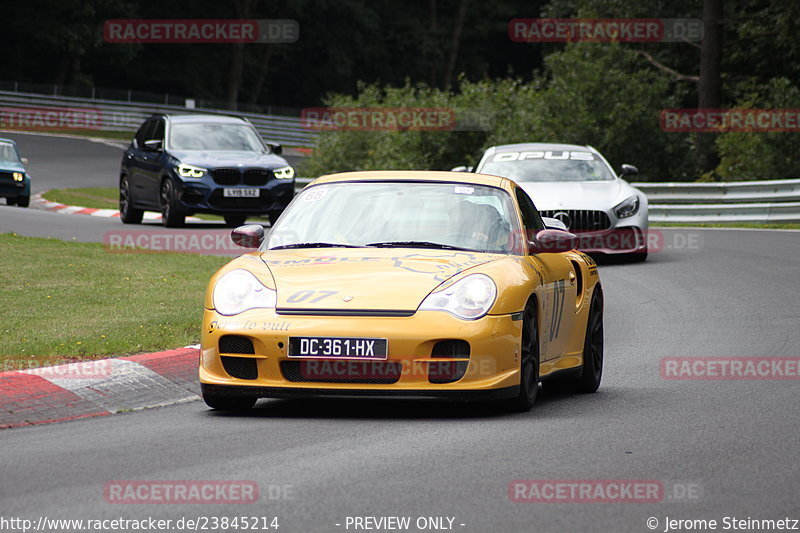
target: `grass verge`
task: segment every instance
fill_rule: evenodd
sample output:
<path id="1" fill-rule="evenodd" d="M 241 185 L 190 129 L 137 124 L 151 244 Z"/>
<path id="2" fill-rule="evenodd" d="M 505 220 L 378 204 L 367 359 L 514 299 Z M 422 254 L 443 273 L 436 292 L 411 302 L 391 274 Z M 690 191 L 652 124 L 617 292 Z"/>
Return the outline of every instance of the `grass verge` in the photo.
<path id="1" fill-rule="evenodd" d="M 46 192 L 43 196 L 46 200 L 67 205 L 75 205 L 89 208 L 118 209 L 118 189 L 113 187 L 98 187 L 93 188 L 55 189 Z"/>
<path id="2" fill-rule="evenodd" d="M 55 239 L 44 239 L 0 233 L 0 247 L 3 251 L 0 274 L 0 369 L 22 368 L 174 348 L 199 342 L 203 295 L 210 276 L 231 258 L 173 253 L 108 253 L 100 243 L 68 243 Z"/>

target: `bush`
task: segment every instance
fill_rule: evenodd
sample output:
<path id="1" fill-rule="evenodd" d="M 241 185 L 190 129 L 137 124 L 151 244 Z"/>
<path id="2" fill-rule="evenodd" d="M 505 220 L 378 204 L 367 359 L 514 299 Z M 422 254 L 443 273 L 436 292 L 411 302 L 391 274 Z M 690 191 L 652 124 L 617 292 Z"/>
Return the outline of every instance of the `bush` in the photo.
<path id="1" fill-rule="evenodd" d="M 728 132 L 719 135 L 716 144 L 720 157 L 720 162 L 715 173 L 726 181 L 739 180 L 776 179 L 800 177 L 800 161 L 797 156 L 798 132 L 773 133 L 755 132 Z M 770 81 L 767 85 L 753 88 L 750 93 L 741 97 L 737 102 L 737 108 L 771 108 L 800 109 L 800 90 L 785 78 L 777 78 Z"/>

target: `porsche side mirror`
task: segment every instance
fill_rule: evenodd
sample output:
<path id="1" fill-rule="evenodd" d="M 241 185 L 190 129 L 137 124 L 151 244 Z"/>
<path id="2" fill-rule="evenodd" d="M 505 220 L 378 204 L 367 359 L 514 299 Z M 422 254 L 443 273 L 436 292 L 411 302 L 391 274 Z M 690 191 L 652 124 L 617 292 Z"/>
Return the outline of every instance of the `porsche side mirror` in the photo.
<path id="1" fill-rule="evenodd" d="M 576 235 L 562 230 L 550 229 L 546 229 L 538 232 L 533 240 L 529 244 L 530 253 L 557 253 L 566 252 L 575 249 L 578 244 L 578 239 Z"/>
<path id="2" fill-rule="evenodd" d="M 628 164 L 623 164 L 621 167 L 621 172 L 620 177 L 630 176 L 634 175 L 638 175 L 639 171 L 635 166 Z"/>
<path id="3" fill-rule="evenodd" d="M 547 217 L 541 217 L 547 229 L 551 229 L 565 231 L 569 231 L 565 224 L 561 221 L 555 218 Z"/>
<path id="4" fill-rule="evenodd" d="M 28 158 L 24 157 L 22 157 L 21 160 L 22 164 L 27 165 L 29 162 Z"/>
<path id="5" fill-rule="evenodd" d="M 238 227 L 231 231 L 231 238 L 234 244 L 246 248 L 258 248 L 264 240 L 265 232 L 263 226 L 256 224 L 251 224 Z"/>

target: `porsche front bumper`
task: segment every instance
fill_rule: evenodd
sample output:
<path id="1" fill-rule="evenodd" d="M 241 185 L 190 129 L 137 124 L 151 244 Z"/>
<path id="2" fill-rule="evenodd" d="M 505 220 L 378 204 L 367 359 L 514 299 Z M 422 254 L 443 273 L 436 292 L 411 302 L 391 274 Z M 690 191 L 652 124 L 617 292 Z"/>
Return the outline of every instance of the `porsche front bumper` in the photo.
<path id="1" fill-rule="evenodd" d="M 516 315 L 489 315 L 477 320 L 463 321 L 444 312 L 422 311 L 409 316 L 357 316 L 279 315 L 272 309 L 251 310 L 234 317 L 225 317 L 207 308 L 204 312 L 199 374 L 204 394 L 261 397 L 401 397 L 465 399 L 488 399 L 510 397 L 517 394 L 519 384 L 521 317 Z M 332 358 L 295 358 L 288 355 L 289 337 L 341 337 L 382 338 L 388 340 L 388 357 L 383 361 L 347 360 Z M 468 343 L 468 352 L 443 356 L 437 347 L 459 341 Z M 238 353 L 231 353 L 231 346 L 235 346 Z"/>

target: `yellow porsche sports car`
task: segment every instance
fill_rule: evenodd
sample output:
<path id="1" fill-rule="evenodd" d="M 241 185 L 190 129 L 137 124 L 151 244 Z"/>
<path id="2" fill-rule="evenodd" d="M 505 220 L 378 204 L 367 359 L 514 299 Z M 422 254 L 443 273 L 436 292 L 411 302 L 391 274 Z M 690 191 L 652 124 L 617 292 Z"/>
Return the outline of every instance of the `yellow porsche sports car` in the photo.
<path id="1" fill-rule="evenodd" d="M 600 385 L 603 360 L 603 297 L 596 264 L 589 256 L 574 250 L 577 237 L 561 229 L 547 227 L 529 196 L 513 181 L 497 176 L 431 171 L 346 172 L 320 177 L 299 193 L 267 235 L 260 225 L 241 226 L 232 232 L 234 243 L 259 249 L 231 261 L 212 276 L 205 298 L 199 374 L 203 396 L 209 407 L 226 410 L 248 409 L 261 397 L 405 397 L 503 400 L 512 410 L 530 410 L 540 384 L 593 393 Z"/>

